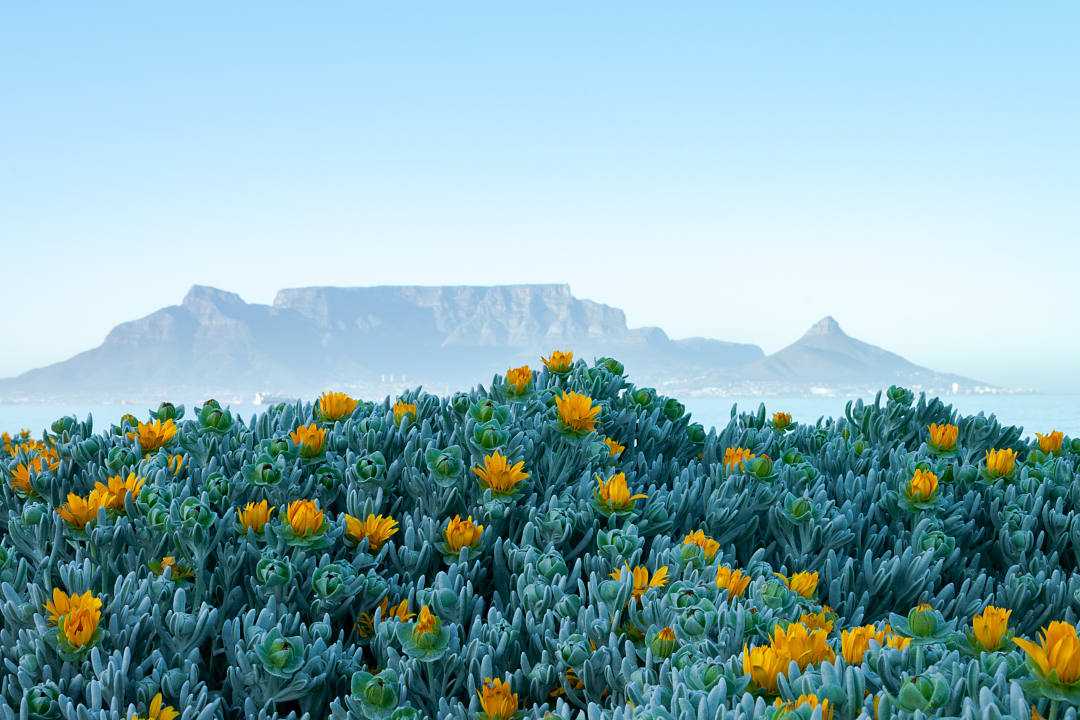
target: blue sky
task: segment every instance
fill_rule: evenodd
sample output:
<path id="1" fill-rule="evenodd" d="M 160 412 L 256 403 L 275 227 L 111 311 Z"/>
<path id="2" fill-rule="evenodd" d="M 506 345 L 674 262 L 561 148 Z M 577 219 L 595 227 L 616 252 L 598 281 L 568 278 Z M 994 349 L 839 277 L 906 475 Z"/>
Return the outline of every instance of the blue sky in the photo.
<path id="1" fill-rule="evenodd" d="M 900 352 L 916 362 L 1002 384 L 1080 391 L 1076 310 L 1080 305 L 1080 98 L 1079 6 L 1072 3 L 828 4 L 610 3 L 548 3 L 528 9 L 504 4 L 242 4 L 50 4 L 0 10 L 0 303 L 0 377 L 53 361 L 98 344 L 112 325 L 179 301 L 192 282 L 216 285 L 266 303 L 280 287 L 321 284 L 568 282 L 576 294 L 623 307 L 632 325 L 659 325 L 675 336 L 704 335 L 780 348 L 824 314 L 833 314 L 850 334 Z"/>

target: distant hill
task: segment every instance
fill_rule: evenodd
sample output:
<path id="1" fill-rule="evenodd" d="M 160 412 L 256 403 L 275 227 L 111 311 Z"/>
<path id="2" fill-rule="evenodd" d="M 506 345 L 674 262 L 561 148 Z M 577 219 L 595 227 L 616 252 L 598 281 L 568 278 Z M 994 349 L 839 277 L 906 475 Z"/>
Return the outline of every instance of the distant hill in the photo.
<path id="1" fill-rule="evenodd" d="M 832 385 L 839 383 L 867 383 L 887 379 L 890 383 L 907 384 L 950 384 L 954 382 L 965 385 L 978 384 L 972 380 L 960 376 L 941 373 L 916 365 L 898 355 L 848 336 L 830 315 L 811 326 L 801 338 L 780 350 L 746 366 L 741 372 L 746 379 L 790 382 L 801 381 Z"/>
<path id="2" fill-rule="evenodd" d="M 0 382 L 1 400 L 114 399 L 204 398 L 210 395 L 241 398 L 258 392 L 281 396 L 308 396 L 333 386 L 375 398 L 401 387 L 422 384 L 434 390 L 457 388 L 488 382 L 493 374 L 522 363 L 539 367 L 539 355 L 555 348 L 573 349 L 578 357 L 615 356 L 631 370 L 635 381 L 682 394 L 797 394 L 818 387 L 872 389 L 895 383 L 941 391 L 970 390 L 985 383 L 920 367 L 892 353 L 847 336 L 830 316 L 816 323 L 798 341 L 767 357 L 758 346 L 703 338 L 673 340 L 659 328 L 629 328 L 621 309 L 574 297 L 566 284 L 475 287 L 313 287 L 280 290 L 272 305 L 249 304 L 233 293 L 196 284 L 180 303 L 114 327 L 100 346 L 66 360 Z"/>
<path id="3" fill-rule="evenodd" d="M 196 284 L 180 303 L 114 327 L 100 346 L 63 361 L 0 382 L 0 399 L 204 397 L 209 394 L 243 394 L 259 392 L 288 395 L 309 394 L 333 386 L 377 393 L 401 383 L 461 387 L 489 381 L 492 374 L 523 363 L 539 366 L 539 355 L 555 348 L 572 348 L 579 357 L 618 356 L 641 377 L 664 377 L 700 373 L 743 365 L 765 357 L 758 346 L 705 339 L 674 341 L 658 328 L 628 328 L 622 310 L 573 296 L 566 284 L 477 287 L 315 287 L 280 290 L 272 305 L 249 304 L 233 293 Z"/>

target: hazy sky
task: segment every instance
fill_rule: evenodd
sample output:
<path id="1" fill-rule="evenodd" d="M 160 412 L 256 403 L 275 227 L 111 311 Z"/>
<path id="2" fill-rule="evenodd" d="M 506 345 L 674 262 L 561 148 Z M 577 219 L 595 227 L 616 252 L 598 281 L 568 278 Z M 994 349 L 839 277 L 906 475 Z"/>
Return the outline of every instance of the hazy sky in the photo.
<path id="1" fill-rule="evenodd" d="M 237 290 L 246 300 L 269 302 L 279 287 L 318 285 L 568 282 L 576 294 L 624 308 L 631 325 L 659 325 L 675 336 L 700 335 L 755 343 L 774 352 L 824 314 L 833 314 L 849 333 L 929 366 L 1003 384 L 1080 392 L 1080 47 L 1077 3 L 747 3 L 740 9 L 716 3 L 545 3 L 526 10 L 516 3 L 259 4 L 33 3 L 0 11 L 0 377 L 58 360 L 99 343 L 111 326 L 179 301 L 192 283 Z"/>

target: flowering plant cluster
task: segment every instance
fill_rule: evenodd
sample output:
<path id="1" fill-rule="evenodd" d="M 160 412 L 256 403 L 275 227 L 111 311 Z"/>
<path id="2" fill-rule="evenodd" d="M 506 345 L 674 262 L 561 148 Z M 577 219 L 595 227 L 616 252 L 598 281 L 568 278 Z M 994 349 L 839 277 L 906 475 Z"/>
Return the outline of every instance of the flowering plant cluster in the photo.
<path id="1" fill-rule="evenodd" d="M 851 403 L 842 417 L 801 424 L 784 412 L 733 413 L 728 425 L 706 432 L 677 400 L 631 383 L 619 362 L 606 357 L 589 364 L 556 350 L 536 369 L 514 367 L 487 387 L 441 399 L 418 390 L 375 404 L 330 391 L 312 402 L 277 405 L 247 421 L 211 400 L 191 411 L 169 404 L 96 432 L 90 419 L 60 418 L 46 432 L 3 434 L 0 480 L 0 720 L 298 718 L 347 720 L 605 718 L 1075 718 L 1080 701 L 1080 504 L 1080 442 L 1053 431 L 1025 441 L 1022 431 L 895 387 L 871 404 Z"/>

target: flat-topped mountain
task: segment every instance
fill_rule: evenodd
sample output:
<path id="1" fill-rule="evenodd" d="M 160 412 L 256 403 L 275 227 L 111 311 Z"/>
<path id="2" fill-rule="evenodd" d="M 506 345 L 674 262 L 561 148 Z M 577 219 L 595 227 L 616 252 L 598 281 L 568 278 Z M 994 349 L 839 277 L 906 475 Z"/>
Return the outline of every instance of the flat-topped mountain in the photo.
<path id="1" fill-rule="evenodd" d="M 897 383 L 947 390 L 954 382 L 968 390 L 978 382 L 928 370 L 889 352 L 847 336 L 830 316 L 820 321 L 793 344 L 767 357 L 758 346 L 704 338 L 672 339 L 659 327 L 629 328 L 620 309 L 573 296 L 565 284 L 476 287 L 454 286 L 311 287 L 280 290 L 272 305 L 250 304 L 234 293 L 196 284 L 179 303 L 115 327 L 100 346 L 63 361 L 0 382 L 0 399 L 125 398 L 201 398 L 213 394 L 240 397 L 258 392 L 290 396 L 310 395 L 332 386 L 377 396 L 401 386 L 423 384 L 434 389 L 458 388 L 489 381 L 492 374 L 520 364 L 539 366 L 539 355 L 556 348 L 571 349 L 586 360 L 607 354 L 624 361 L 636 381 L 682 392 L 798 392 L 815 385 L 871 387 Z"/>
<path id="2" fill-rule="evenodd" d="M 272 305 L 250 304 L 233 293 L 196 284 L 180 303 L 114 327 L 100 346 L 61 362 L 0 382 L 0 398 L 147 397 L 264 392 L 293 395 L 316 392 L 327 387 L 370 388 L 396 382 L 453 387 L 485 382 L 514 363 L 539 366 L 539 354 L 558 348 L 572 348 L 580 358 L 614 354 L 636 370 L 649 373 L 697 373 L 749 363 L 765 356 L 758 346 L 704 339 L 673 341 L 660 328 L 628 328 L 623 311 L 597 302 L 575 298 L 566 284 L 477 287 L 314 287 L 281 290 Z"/>

